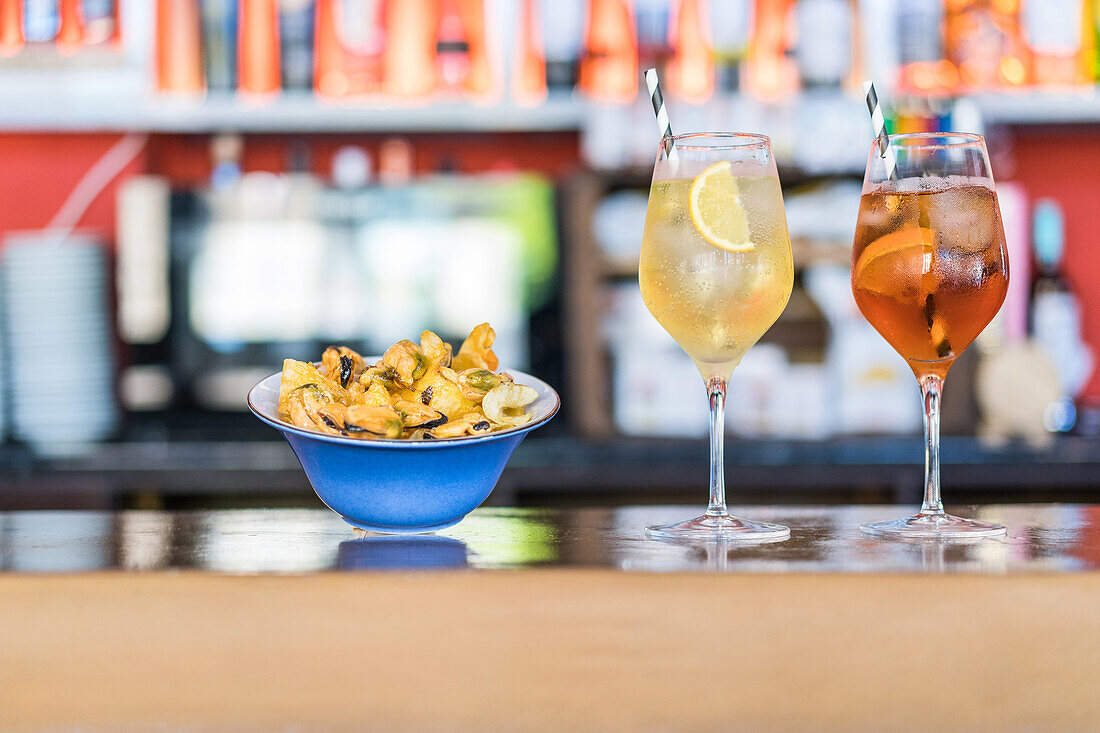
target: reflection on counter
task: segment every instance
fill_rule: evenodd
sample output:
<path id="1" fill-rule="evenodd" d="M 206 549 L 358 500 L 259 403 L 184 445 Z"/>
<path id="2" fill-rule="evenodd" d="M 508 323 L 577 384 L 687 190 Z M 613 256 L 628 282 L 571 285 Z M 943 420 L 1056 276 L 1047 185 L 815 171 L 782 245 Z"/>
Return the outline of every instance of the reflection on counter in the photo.
<path id="1" fill-rule="evenodd" d="M 753 517 L 792 526 L 791 540 L 769 545 L 676 545 L 645 539 L 644 525 L 690 516 L 691 507 L 637 507 L 572 510 L 479 509 L 457 526 L 435 534 L 396 537 L 365 534 L 353 529 L 328 510 L 268 509 L 263 510 L 79 512 L 16 512 L 0 514 L 0 570 L 33 573 L 75 572 L 108 569 L 135 571 L 199 569 L 232 574 L 297 574 L 331 570 L 502 569 L 525 567 L 609 567 L 632 571 L 931 573 L 960 572 L 984 574 L 1070 572 L 1100 568 L 1100 505 L 992 505 L 958 513 L 1008 525 L 1008 538 L 964 544 L 890 542 L 860 535 L 859 524 L 897 516 L 898 507 L 753 507 Z"/>
<path id="2" fill-rule="evenodd" d="M 463 540 L 428 534 L 420 535 L 365 536 L 339 543 L 337 567 L 342 570 L 408 570 L 413 569 L 438 570 L 468 567 L 468 546 Z"/>

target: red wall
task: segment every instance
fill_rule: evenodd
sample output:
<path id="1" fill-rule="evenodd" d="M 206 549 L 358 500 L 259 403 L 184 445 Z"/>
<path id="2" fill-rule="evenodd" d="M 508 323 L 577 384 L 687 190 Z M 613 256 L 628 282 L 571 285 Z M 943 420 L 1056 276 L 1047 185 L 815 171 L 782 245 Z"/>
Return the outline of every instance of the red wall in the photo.
<path id="1" fill-rule="evenodd" d="M 24 133 L 0 135 L 0 235 L 13 230 L 44 227 L 50 220 L 79 179 L 109 147 L 119 139 L 119 134 L 74 134 Z M 576 133 L 455 135 L 425 134 L 402 136 L 412 144 L 417 171 L 434 171 L 445 165 L 461 171 L 472 172 L 508 168 L 540 171 L 557 178 L 579 166 L 579 142 Z M 362 145 L 374 154 L 387 136 L 346 134 L 303 137 L 288 135 L 249 136 L 243 152 L 244 170 L 286 171 L 294 143 L 306 140 L 310 169 L 327 178 L 335 150 L 346 144 Z M 117 180 L 141 171 L 168 176 L 176 185 L 200 185 L 209 179 L 211 167 L 209 135 L 154 135 L 149 138 L 145 151 Z M 114 229 L 116 181 L 98 197 L 81 224 L 112 234 Z"/>
<path id="2" fill-rule="evenodd" d="M 0 139 L 0 236 L 14 230 L 43 227 L 48 224 L 78 181 L 88 170 L 121 136 L 114 134 L 57 135 L 53 134 L 2 134 Z M 101 231 L 109 237 L 113 235 L 115 220 L 115 194 L 120 177 L 100 194 L 84 216 L 81 225 Z M 123 176 L 138 172 L 144 168 L 146 155 L 142 155 L 128 166 Z"/>
<path id="3" fill-rule="evenodd" d="M 1052 197 L 1061 204 L 1065 221 L 1065 263 L 1068 277 L 1082 303 L 1085 337 L 1100 361 L 1100 128 L 1089 126 L 1046 126 L 1017 128 L 1005 139 L 991 139 L 990 144 L 995 174 L 998 180 L 1014 180 L 1023 186 L 1031 199 Z M 1084 391 L 1089 402 L 1100 401 L 1100 369 L 1096 369 Z"/>

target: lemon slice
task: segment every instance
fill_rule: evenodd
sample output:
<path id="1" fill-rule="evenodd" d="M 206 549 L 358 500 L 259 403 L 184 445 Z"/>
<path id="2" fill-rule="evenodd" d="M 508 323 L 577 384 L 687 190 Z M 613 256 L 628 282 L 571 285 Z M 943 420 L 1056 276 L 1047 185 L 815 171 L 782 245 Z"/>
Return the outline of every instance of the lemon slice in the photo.
<path id="1" fill-rule="evenodd" d="M 729 162 L 723 161 L 711 166 L 693 180 L 689 196 L 689 206 L 692 223 L 705 240 L 711 244 L 731 252 L 750 252 L 755 246 L 751 239 L 746 213 L 741 204 L 738 187 Z"/>
<path id="2" fill-rule="evenodd" d="M 897 287 L 897 283 L 903 280 L 907 281 L 931 274 L 937 233 L 935 229 L 922 227 L 909 227 L 883 236 L 877 239 L 866 248 L 857 260 L 854 272 L 859 285 L 869 290 L 879 291 L 885 288 Z"/>

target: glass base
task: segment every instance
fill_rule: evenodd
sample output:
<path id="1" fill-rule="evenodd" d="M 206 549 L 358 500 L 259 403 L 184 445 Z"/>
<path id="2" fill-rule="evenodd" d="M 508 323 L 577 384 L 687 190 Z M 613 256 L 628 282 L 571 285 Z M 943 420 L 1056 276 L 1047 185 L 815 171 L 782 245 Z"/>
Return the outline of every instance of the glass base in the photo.
<path id="1" fill-rule="evenodd" d="M 1006 535 L 1006 528 L 1001 525 L 962 518 L 946 514 L 918 514 L 911 517 L 883 522 L 863 524 L 860 529 L 865 533 L 874 536 L 887 538 L 910 539 L 964 540 L 999 537 Z"/>
<path id="2" fill-rule="evenodd" d="M 652 539 L 670 541 L 705 542 L 736 542 L 755 543 L 784 541 L 790 537 L 790 531 L 788 527 L 776 524 L 750 521 L 726 515 L 704 515 L 688 520 L 674 523 L 648 526 L 645 533 Z"/>

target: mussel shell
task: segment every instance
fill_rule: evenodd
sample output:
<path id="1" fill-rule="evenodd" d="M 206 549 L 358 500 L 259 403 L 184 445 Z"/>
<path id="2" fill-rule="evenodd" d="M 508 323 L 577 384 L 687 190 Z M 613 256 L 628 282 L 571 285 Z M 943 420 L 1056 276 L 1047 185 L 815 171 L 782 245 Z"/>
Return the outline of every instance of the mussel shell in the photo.
<path id="1" fill-rule="evenodd" d="M 354 365 L 354 360 L 350 357 L 343 354 L 340 358 L 340 363 L 339 382 L 342 387 L 347 388 L 349 382 L 352 376 Z"/>
<path id="2" fill-rule="evenodd" d="M 447 423 L 449 418 L 444 414 L 436 410 L 438 417 L 420 424 L 412 425 L 406 425 L 407 428 L 416 429 L 418 428 L 428 430 L 438 427 Z"/>

